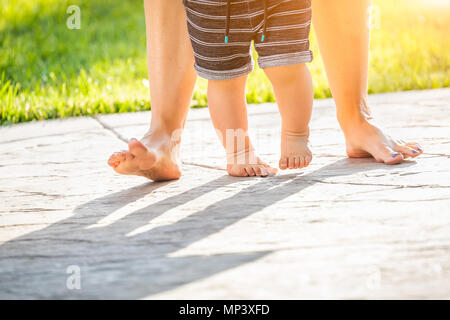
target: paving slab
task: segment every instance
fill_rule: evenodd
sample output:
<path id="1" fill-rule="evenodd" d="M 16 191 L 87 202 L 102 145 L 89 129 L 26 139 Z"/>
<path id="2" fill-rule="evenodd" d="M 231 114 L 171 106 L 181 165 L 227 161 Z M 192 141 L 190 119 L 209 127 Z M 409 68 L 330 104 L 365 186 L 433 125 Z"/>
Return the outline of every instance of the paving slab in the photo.
<path id="1" fill-rule="evenodd" d="M 138 177 L 116 175 L 105 163 L 110 153 L 125 148 L 128 138 L 141 136 L 148 127 L 151 112 L 108 115 L 36 122 L 0 127 L 0 299 L 100 299 L 104 298 L 149 299 L 311 299 L 450 298 L 450 88 L 374 95 L 368 98 L 376 117 L 393 134 L 421 142 L 426 152 L 421 157 L 393 166 L 386 166 L 371 159 L 346 159 L 344 140 L 337 124 L 333 102 L 329 99 L 315 101 L 311 129 L 311 140 L 315 159 L 305 170 L 288 171 L 271 178 L 234 178 L 226 175 L 223 153 L 210 121 L 207 108 L 190 110 L 182 145 L 183 177 L 178 181 L 157 183 Z M 250 132 L 262 157 L 274 165 L 278 162 L 280 120 L 274 104 L 249 106 Z M 72 282 L 79 275 L 80 289 Z"/>

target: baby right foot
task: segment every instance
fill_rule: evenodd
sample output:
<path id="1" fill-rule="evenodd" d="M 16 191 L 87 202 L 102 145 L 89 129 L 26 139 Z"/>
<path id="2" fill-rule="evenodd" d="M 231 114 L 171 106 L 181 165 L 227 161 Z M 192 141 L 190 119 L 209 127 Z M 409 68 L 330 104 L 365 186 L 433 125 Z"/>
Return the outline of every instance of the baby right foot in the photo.
<path id="1" fill-rule="evenodd" d="M 257 176 L 261 177 L 272 176 L 277 173 L 277 169 L 273 168 L 256 156 L 255 152 L 246 150 L 236 153 L 227 155 L 227 171 L 230 176 L 245 177 Z"/>
<path id="2" fill-rule="evenodd" d="M 282 131 L 281 138 L 281 156 L 279 162 L 279 168 L 283 170 L 288 169 L 297 169 L 302 168 L 308 166 L 312 159 L 312 155 L 311 151 L 309 147 L 309 130 L 305 133 L 298 133 L 294 132 Z"/>

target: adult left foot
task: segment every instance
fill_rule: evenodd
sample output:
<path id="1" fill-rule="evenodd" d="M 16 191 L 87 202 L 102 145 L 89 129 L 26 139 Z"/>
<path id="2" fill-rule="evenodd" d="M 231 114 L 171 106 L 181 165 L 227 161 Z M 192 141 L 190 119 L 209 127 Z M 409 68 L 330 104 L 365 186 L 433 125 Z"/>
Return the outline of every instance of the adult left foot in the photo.
<path id="1" fill-rule="evenodd" d="M 402 140 L 394 138 L 384 132 L 375 124 L 374 119 L 359 119 L 355 121 L 348 122 L 347 124 L 341 125 L 346 139 L 346 147 L 347 155 L 351 158 L 373 157 L 378 162 L 382 162 L 389 165 L 401 163 L 405 159 L 410 157 L 415 158 L 424 152 L 419 143 L 415 142 L 406 142 Z"/>

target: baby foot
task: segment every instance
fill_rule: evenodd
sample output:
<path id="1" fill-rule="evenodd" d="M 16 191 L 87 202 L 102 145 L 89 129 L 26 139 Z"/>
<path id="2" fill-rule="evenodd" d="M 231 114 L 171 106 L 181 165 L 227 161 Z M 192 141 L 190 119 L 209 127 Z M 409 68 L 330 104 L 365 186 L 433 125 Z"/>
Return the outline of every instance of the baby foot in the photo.
<path id="1" fill-rule="evenodd" d="M 243 177 L 247 177 L 256 176 L 261 177 L 272 176 L 277 173 L 277 169 L 271 167 L 257 156 L 253 150 L 245 150 L 232 154 L 227 155 L 227 170 L 228 174 L 232 176 Z"/>
<path id="2" fill-rule="evenodd" d="M 308 166 L 312 159 L 312 155 L 311 151 L 309 147 L 309 130 L 305 133 L 299 133 L 287 131 L 282 131 L 281 138 L 281 156 L 279 162 L 279 168 L 283 170 L 288 169 L 295 169 L 302 168 Z"/>

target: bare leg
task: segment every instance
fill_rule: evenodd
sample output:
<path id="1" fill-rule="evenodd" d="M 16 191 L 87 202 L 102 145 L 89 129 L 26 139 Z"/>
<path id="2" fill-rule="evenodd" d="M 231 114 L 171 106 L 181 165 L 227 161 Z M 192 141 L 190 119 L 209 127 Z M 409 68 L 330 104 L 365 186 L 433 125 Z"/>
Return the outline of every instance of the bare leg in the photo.
<path id="1" fill-rule="evenodd" d="M 266 68 L 264 70 L 272 84 L 282 119 L 281 146 L 281 155 L 279 163 L 280 169 L 294 169 L 306 167 L 311 162 L 312 156 L 309 146 L 309 123 L 311 116 L 313 100 L 313 92 L 311 76 L 305 64 L 296 64 L 298 65 Z"/>
<path id="2" fill-rule="evenodd" d="M 243 76 L 235 79 L 220 81 L 214 81 L 210 80 L 208 83 L 208 102 L 211 118 L 227 154 L 227 170 L 230 175 L 235 176 L 264 176 L 271 175 L 276 173 L 276 169 L 270 167 L 256 156 L 254 149 L 247 134 L 248 129 L 247 114 L 245 96 L 245 85 L 247 77 Z"/>
<path id="3" fill-rule="evenodd" d="M 147 49 L 152 110 L 150 127 L 148 133 L 139 141 L 134 139 L 129 142 L 129 150 L 115 153 L 110 158 L 108 162 L 118 173 L 144 176 L 153 180 L 168 180 L 180 178 L 181 173 L 179 167 L 179 143 L 189 107 L 196 78 L 196 74 L 193 65 L 194 59 L 185 21 L 185 11 L 181 1 L 153 0 L 144 0 L 146 22 L 147 42 Z"/>
<path id="4" fill-rule="evenodd" d="M 338 1 L 320 0 L 313 0 L 313 21 L 318 40 L 320 51 L 323 58 L 330 86 L 337 108 L 337 117 L 346 139 L 347 153 L 349 157 L 374 157 L 377 161 L 389 164 L 394 164 L 402 162 L 404 158 L 417 156 L 423 152 L 419 144 L 413 142 L 407 143 L 401 140 L 395 139 L 385 134 L 375 123 L 372 117 L 367 101 L 369 38 L 369 29 L 367 25 L 367 9 L 370 4 L 370 0 L 342 0 Z"/>

